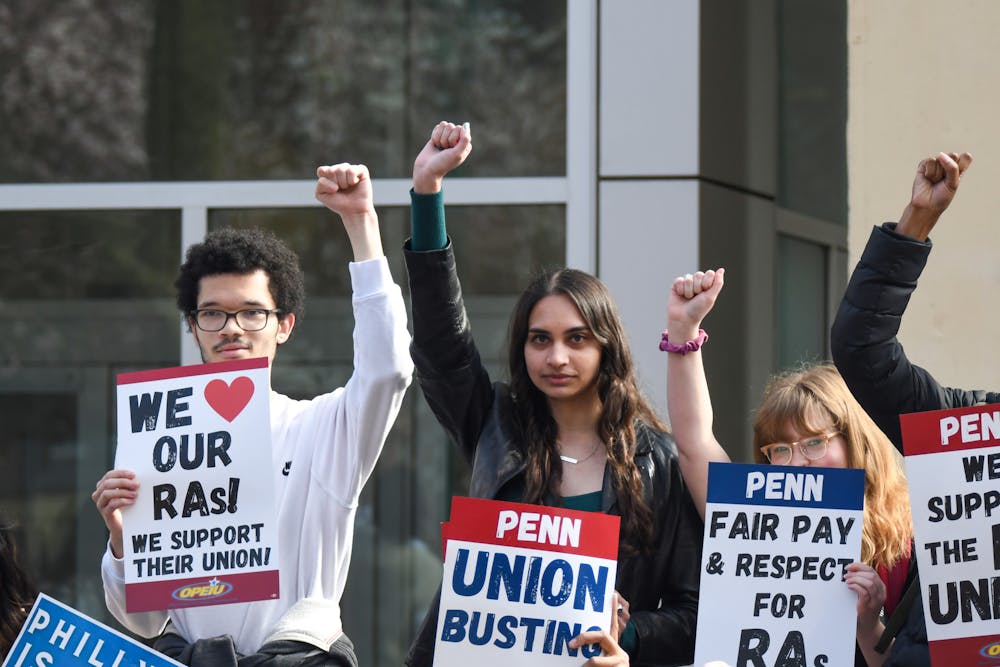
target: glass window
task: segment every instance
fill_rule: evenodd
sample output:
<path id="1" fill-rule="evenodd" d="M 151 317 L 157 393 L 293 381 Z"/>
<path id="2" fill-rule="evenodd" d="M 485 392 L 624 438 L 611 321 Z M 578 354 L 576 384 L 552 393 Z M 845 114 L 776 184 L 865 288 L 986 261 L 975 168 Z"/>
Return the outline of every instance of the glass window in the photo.
<path id="1" fill-rule="evenodd" d="M 40 0 L 0 5 L 0 127 L 17 129 L 0 133 L 0 183 L 69 183 L 311 178 L 318 163 L 365 162 L 377 178 L 409 178 L 413 158 L 439 119 L 472 122 L 477 154 L 455 176 L 564 176 L 566 156 L 566 3 L 519 0 L 386 0 L 374 4 L 340 0 L 143 0 L 78 4 Z M 0 311 L 11 325 L 0 345 L 0 423 L 8 424 L 0 451 L 2 493 L 44 591 L 108 623 L 97 563 L 108 535 L 88 496 L 96 481 L 114 463 L 114 380 L 118 372 L 177 365 L 181 331 L 172 288 L 180 252 L 180 211 L 0 212 Z M 468 473 L 414 385 L 359 506 L 352 571 L 343 600 L 344 622 L 364 665 L 400 665 L 440 579 L 440 526 L 453 494 L 467 491 Z M 307 305 L 291 341 L 278 355 L 273 387 L 294 397 L 310 397 L 345 383 L 352 372 L 351 249 L 338 217 L 318 206 L 308 209 L 208 210 L 208 226 L 260 226 L 272 229 L 300 255 L 306 273 Z M 448 212 L 470 315 L 484 359 L 498 379 L 502 377 L 504 337 L 513 300 L 537 270 L 564 262 L 565 206 L 451 207 Z M 379 209 L 384 245 L 394 276 L 407 292 L 400 248 L 409 231 L 408 209 Z"/>
<path id="2" fill-rule="evenodd" d="M 89 4 L 43 0 L 0 5 L 0 127 L 19 129 L 0 133 L 0 182 L 109 181 L 309 178 L 318 163 L 365 162 L 377 177 L 405 177 L 434 124 L 441 119 L 473 122 L 477 154 L 460 175 L 560 175 L 565 173 L 566 58 L 566 3 L 519 0 L 451 0 L 363 2 L 319 0 L 139 0 L 127 3 L 101 3 L 101 12 Z"/>
<path id="3" fill-rule="evenodd" d="M 114 453 L 113 399 L 117 372 L 177 365 L 180 324 L 172 294 L 180 242 L 179 212 L 63 211 L 0 214 L 0 315 L 8 325 L 0 345 L 0 499 L 6 520 L 14 521 L 25 560 L 43 591 L 108 622 L 97 564 L 108 537 L 103 522 L 88 498 L 95 483 L 112 466 Z"/>
<path id="4" fill-rule="evenodd" d="M 813 362 L 827 358 L 827 332 L 829 325 L 827 318 L 827 263 L 825 246 L 784 235 L 778 235 L 778 301 L 777 306 L 778 326 L 777 357 L 779 369 L 787 369 L 803 362 Z"/>
<path id="5" fill-rule="evenodd" d="M 179 318 L 174 305 L 173 288 L 180 246 L 179 213 L 175 211 L 61 211 L 57 212 L 0 212 L 0 312 L 10 325 L 0 345 L 0 366 L 62 366 L 66 364 L 138 364 L 177 363 Z"/>
<path id="6" fill-rule="evenodd" d="M 25 562 L 30 562 L 38 574 L 40 589 L 60 599 L 71 599 L 76 596 L 72 569 L 65 566 L 74 562 L 77 533 L 74 492 L 77 457 L 76 445 L 78 429 L 76 395 L 63 393 L 12 392 L 0 388 L 0 422 L 4 425 L 0 439 L 0 505 L 17 520 L 18 527 L 15 534 Z"/>
<path id="7" fill-rule="evenodd" d="M 847 7 L 845 2 L 828 0 L 780 0 L 778 4 L 779 41 L 779 182 L 777 203 L 787 209 L 846 226 L 847 222 L 847 176 L 846 153 L 847 93 Z"/>

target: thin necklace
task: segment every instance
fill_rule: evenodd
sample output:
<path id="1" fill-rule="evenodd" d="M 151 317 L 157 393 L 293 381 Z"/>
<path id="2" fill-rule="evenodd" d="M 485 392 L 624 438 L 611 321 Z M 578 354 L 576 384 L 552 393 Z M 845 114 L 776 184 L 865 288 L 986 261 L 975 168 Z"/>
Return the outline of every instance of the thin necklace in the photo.
<path id="1" fill-rule="evenodd" d="M 560 459 L 565 462 L 572 464 L 579 464 L 588 460 L 594 456 L 601 444 L 599 439 L 595 444 L 591 452 L 585 457 L 581 459 L 574 458 L 560 453 Z M 559 440 L 557 440 L 557 447 L 561 444 Z"/>

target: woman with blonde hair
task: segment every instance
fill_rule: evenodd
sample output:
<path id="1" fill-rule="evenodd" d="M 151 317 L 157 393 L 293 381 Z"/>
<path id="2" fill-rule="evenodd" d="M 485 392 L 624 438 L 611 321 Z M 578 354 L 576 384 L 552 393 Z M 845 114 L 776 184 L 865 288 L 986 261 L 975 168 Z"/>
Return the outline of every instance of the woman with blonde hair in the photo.
<path id="1" fill-rule="evenodd" d="M 767 386 L 754 421 L 754 454 L 757 462 L 782 465 L 864 469 L 865 473 L 865 499 L 861 561 L 848 565 L 845 582 L 857 595 L 857 667 L 881 667 L 892 664 L 892 656 L 878 645 L 886 628 L 880 619 L 883 608 L 889 617 L 900 602 L 913 575 L 912 528 L 905 475 L 897 450 L 856 402 L 834 366 L 818 365 L 776 376 Z M 713 412 L 700 350 L 707 337 L 700 325 L 713 306 L 724 284 L 724 269 L 677 277 L 669 295 L 667 332 L 660 347 L 668 352 L 668 412 L 679 454 L 682 473 L 698 509 L 705 515 L 709 461 L 730 462 L 730 457 L 715 438 L 712 428 Z"/>
<path id="2" fill-rule="evenodd" d="M 862 561 L 881 565 L 895 563 L 909 557 L 912 528 L 907 484 L 899 455 L 888 439 L 854 399 L 841 376 L 833 365 L 823 364 L 785 373 L 772 379 L 766 388 L 754 422 L 754 455 L 758 464 L 767 462 L 790 464 L 792 459 L 783 448 L 771 449 L 771 462 L 764 453 L 766 446 L 782 441 L 789 426 L 798 432 L 816 434 L 830 427 L 843 438 L 846 458 L 845 467 L 865 470 L 865 497 L 862 539 Z"/>

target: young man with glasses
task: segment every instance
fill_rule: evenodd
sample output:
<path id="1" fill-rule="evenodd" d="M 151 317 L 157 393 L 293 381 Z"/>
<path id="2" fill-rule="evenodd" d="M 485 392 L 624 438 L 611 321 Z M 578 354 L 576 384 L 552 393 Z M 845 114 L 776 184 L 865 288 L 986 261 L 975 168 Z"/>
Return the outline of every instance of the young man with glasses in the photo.
<path id="1" fill-rule="evenodd" d="M 132 471 L 112 470 L 99 481 L 92 497 L 109 530 L 111 538 L 101 566 L 108 609 L 127 628 L 146 638 L 164 633 L 155 648 L 188 665 L 266 667 L 357 665 L 352 646 L 342 630 L 339 602 L 344 589 L 352 547 L 354 518 L 363 485 L 371 473 L 412 377 L 405 309 L 399 287 L 393 281 L 383 253 L 368 171 L 364 166 L 343 164 L 318 169 L 316 198 L 342 218 L 355 256 L 350 266 L 355 322 L 354 372 L 346 385 L 308 401 L 294 400 L 272 391 L 270 395 L 272 455 L 280 544 L 280 599 L 178 610 L 128 614 L 125 607 L 121 509 L 134 503 L 139 486 Z M 289 340 L 304 299 L 303 277 L 296 255 L 273 235 L 261 231 L 226 228 L 209 233 L 204 242 L 190 247 L 177 280 L 177 300 L 206 363 L 263 356 L 273 363 L 278 347 Z"/>

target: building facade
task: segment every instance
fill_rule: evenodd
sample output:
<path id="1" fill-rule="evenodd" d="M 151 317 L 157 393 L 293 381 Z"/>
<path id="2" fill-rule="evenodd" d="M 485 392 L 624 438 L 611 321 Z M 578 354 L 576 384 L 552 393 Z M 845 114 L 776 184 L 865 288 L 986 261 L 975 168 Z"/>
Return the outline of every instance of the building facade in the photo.
<path id="1" fill-rule="evenodd" d="M 8 327 L 0 346 L 0 509 L 13 520 L 44 591 L 106 621 L 98 567 L 107 534 L 88 494 L 114 460 L 114 394 L 116 373 L 199 361 L 173 303 L 172 279 L 186 247 L 220 225 L 271 227 L 301 254 L 307 277 L 307 312 L 274 366 L 274 388 L 294 396 L 310 396 L 343 383 L 351 372 L 350 247 L 338 220 L 312 199 L 314 166 L 348 160 L 371 167 L 387 256 L 397 281 L 406 285 L 400 249 L 408 231 L 409 166 L 436 121 L 471 121 L 475 147 L 469 162 L 446 184 L 449 223 L 477 341 L 492 370 L 502 377 L 506 318 L 521 288 L 542 268 L 567 264 L 598 273 L 616 294 L 647 393 L 665 413 L 665 358 L 656 350 L 672 277 L 701 268 L 727 267 L 727 289 L 709 320 L 706 352 L 719 438 L 737 459 L 748 460 L 752 412 L 769 375 L 804 361 L 828 358 L 828 330 L 850 268 L 871 223 L 899 215 L 917 159 L 938 150 L 984 149 L 956 216 L 985 207 L 988 155 L 998 139 L 987 136 L 988 106 L 972 93 L 980 78 L 955 73 L 948 58 L 926 57 L 910 68 L 912 48 L 932 42 L 938 24 L 971 31 L 972 57 L 954 58 L 985 77 L 993 60 L 984 56 L 1000 12 L 985 0 L 945 10 L 926 4 L 815 0 L 458 0 L 353 2 L 35 1 L 0 5 L 0 308 Z M 359 511 L 352 571 L 343 603 L 345 625 L 365 664 L 399 665 L 440 577 L 440 521 L 446 519 L 451 495 L 465 490 L 467 474 L 415 387 L 408 397 Z M 961 280 L 991 286 L 1000 279 L 979 228 L 962 225 L 936 259 L 939 291 L 918 296 L 907 331 L 921 357 L 988 383 L 992 368 L 973 367 L 941 317 L 965 317 L 945 274 L 962 262 Z M 926 79 L 940 81 L 934 92 L 918 87 Z"/>

